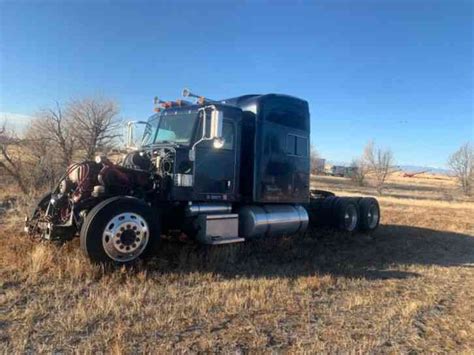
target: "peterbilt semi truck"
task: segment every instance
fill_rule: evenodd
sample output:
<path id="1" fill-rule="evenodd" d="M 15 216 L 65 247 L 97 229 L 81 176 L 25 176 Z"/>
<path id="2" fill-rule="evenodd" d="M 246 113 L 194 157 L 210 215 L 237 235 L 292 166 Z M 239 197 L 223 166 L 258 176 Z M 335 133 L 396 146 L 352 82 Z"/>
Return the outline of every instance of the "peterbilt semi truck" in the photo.
<path id="1" fill-rule="evenodd" d="M 87 257 L 94 263 L 128 264 L 151 255 L 160 247 L 160 240 L 171 238 L 193 240 L 198 243 L 215 245 L 302 234 L 315 226 L 328 226 L 349 233 L 374 231 L 380 222 L 380 208 L 375 198 L 338 197 L 329 192 L 310 189 L 310 117 L 308 104 L 305 100 L 282 94 L 252 94 L 220 100 L 212 100 L 192 93 L 185 88 L 182 96 L 198 99 L 194 102 L 181 100 L 164 102 L 155 98 L 155 113 L 144 123 L 144 133 L 139 145 L 133 146 L 135 122 L 128 125 L 128 150 L 119 163 L 114 163 L 105 156 L 98 156 L 95 161 L 86 161 L 70 165 L 55 189 L 41 198 L 26 222 L 25 230 L 30 234 L 47 240 L 64 242 L 79 235 L 81 248 Z"/>

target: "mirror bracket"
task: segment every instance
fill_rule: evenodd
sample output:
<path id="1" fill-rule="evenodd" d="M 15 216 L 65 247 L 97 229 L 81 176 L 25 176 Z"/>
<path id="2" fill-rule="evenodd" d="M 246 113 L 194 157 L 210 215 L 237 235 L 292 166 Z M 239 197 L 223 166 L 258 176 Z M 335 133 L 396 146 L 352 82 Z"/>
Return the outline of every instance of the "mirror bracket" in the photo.
<path id="1" fill-rule="evenodd" d="M 127 128 L 127 132 L 126 149 L 133 150 L 137 150 L 138 148 L 134 143 L 134 136 L 135 126 L 138 124 L 143 124 L 148 125 L 148 122 L 144 121 L 128 121 L 126 124 Z"/>

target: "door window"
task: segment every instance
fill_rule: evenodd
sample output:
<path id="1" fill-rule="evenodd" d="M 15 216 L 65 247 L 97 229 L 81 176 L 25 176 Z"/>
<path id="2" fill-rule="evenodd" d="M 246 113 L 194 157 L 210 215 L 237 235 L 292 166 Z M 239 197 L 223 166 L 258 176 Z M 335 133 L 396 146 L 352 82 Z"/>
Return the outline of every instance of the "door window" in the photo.
<path id="1" fill-rule="evenodd" d="M 222 149 L 231 150 L 235 149 L 234 148 L 235 133 L 234 124 L 230 121 L 224 121 L 222 133 L 224 141 L 224 145 Z"/>

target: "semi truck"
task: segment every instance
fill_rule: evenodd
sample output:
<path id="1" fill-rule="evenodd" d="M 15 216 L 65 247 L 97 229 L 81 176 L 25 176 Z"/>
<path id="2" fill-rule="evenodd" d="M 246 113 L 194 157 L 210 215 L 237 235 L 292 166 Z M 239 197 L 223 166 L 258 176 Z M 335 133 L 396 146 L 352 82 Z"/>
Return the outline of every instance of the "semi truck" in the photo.
<path id="1" fill-rule="evenodd" d="M 377 228 L 380 218 L 380 208 L 376 199 L 369 197 L 339 197 L 330 192 L 310 189 L 310 115 L 307 101 L 291 96 L 280 94 L 251 94 L 220 100 L 212 100 L 184 89 L 183 95 L 189 99 L 163 102 L 155 97 L 155 113 L 144 123 L 144 132 L 139 145 L 133 146 L 135 123 L 128 123 L 128 151 L 120 162 L 115 163 L 102 154 L 93 161 L 85 161 L 69 166 L 54 190 L 42 197 L 26 220 L 25 229 L 29 235 L 52 241 L 64 242 L 78 236 L 82 251 L 93 263 L 129 264 L 154 254 L 165 238 L 189 239 L 201 244 L 216 245 L 303 234 L 310 228 L 325 226 L 336 228 L 346 233 L 371 232 Z"/>

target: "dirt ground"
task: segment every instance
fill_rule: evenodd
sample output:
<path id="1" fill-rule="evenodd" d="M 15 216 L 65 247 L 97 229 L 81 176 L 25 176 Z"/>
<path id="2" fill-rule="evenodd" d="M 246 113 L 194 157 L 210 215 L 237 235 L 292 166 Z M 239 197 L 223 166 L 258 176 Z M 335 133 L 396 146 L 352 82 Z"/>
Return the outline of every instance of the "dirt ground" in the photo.
<path id="1" fill-rule="evenodd" d="M 311 231 L 304 236 L 209 248 L 165 242 L 159 255 L 147 264 L 132 269 L 106 270 L 90 265 L 80 253 L 77 240 L 60 247 L 31 241 L 21 231 L 22 218 L 17 210 L 6 210 L 0 222 L 0 353 L 47 352 L 108 352 L 112 353 L 217 352 L 429 352 L 474 353 L 474 202 L 460 195 L 450 177 L 428 175 L 408 179 L 397 175 L 391 179 L 383 197 L 379 198 L 382 210 L 382 224 L 373 235 L 348 236 L 325 230 Z M 313 186 L 334 191 L 340 194 L 373 195 L 373 188 L 355 186 L 347 178 L 313 177 Z"/>

